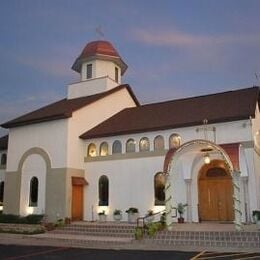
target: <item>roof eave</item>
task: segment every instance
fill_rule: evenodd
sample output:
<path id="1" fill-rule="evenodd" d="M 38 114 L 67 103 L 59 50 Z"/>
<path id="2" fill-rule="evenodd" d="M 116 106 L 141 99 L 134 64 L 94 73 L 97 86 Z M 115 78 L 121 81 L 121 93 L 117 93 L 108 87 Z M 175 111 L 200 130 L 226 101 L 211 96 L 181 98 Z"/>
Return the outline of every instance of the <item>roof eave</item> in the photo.
<path id="1" fill-rule="evenodd" d="M 129 134 L 135 134 L 149 132 L 173 129 L 187 127 L 198 126 L 202 125 L 202 120 L 198 121 L 186 123 L 172 125 L 153 127 L 147 128 L 143 128 L 132 130 L 124 130 L 116 132 L 103 134 L 92 134 L 87 132 L 79 136 L 79 138 L 85 140 L 97 138 L 102 138 L 106 137 L 119 136 Z M 208 120 L 208 124 L 223 123 L 235 121 L 245 120 L 248 119 L 253 118 L 256 116 L 254 115 L 242 115 L 244 116 L 239 116 L 228 118 L 219 119 L 213 120 Z"/>
<path id="2" fill-rule="evenodd" d="M 34 124 L 41 123 L 49 121 L 52 121 L 60 119 L 64 119 L 68 118 L 72 116 L 72 113 L 66 113 L 64 114 L 51 116 L 49 117 L 40 118 L 36 119 L 23 121 L 19 122 L 12 122 L 12 121 L 5 123 L 1 125 L 0 126 L 7 129 L 17 127 L 28 125 Z"/>

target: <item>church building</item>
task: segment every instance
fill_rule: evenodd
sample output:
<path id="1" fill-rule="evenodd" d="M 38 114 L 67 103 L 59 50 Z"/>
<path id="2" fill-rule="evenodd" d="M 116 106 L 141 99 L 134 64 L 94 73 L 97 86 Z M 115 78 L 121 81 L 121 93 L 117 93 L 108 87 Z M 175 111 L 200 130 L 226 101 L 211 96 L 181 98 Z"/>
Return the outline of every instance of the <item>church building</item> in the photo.
<path id="1" fill-rule="evenodd" d="M 122 83 L 122 78 L 127 70 L 127 65 L 112 44 L 107 41 L 94 41 L 87 44 L 72 66 L 73 70 L 79 73 L 79 82 L 68 85 L 67 96 L 63 99 L 2 124 L 1 127 L 9 129 L 9 135 L 0 139 L 0 210 L 7 214 L 27 215 L 32 214 L 45 214 L 50 221 L 67 218 L 74 220 L 94 221 L 98 219 L 98 212 L 106 211 L 108 221 L 113 221 L 113 211 L 118 208 L 124 212 L 130 207 L 138 208 L 140 216 L 144 216 L 148 210 L 159 211 L 164 210 L 169 197 L 171 207 L 175 208 L 178 203 L 188 204 L 184 215 L 185 221 L 192 222 L 208 221 L 227 222 L 237 220 L 239 215 L 242 222 L 249 224 L 252 220 L 252 211 L 260 208 L 260 102 L 259 87 L 252 87 L 208 95 L 192 97 L 142 105 L 129 85 Z M 167 182 L 172 187 L 166 194 Z M 125 212 L 122 220 L 128 220 Z M 232 172 L 236 172 L 236 183 Z"/>

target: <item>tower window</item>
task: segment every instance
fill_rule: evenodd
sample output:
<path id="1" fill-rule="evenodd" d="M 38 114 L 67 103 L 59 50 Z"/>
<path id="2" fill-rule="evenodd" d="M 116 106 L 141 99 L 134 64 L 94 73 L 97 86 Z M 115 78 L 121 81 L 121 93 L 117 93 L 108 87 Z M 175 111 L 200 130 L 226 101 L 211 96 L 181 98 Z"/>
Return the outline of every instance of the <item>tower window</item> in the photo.
<path id="1" fill-rule="evenodd" d="M 117 67 L 115 67 L 115 80 L 118 84 L 119 74 L 118 76 L 119 71 Z"/>
<path id="2" fill-rule="evenodd" d="M 86 71 L 87 75 L 87 79 L 93 78 L 92 77 L 92 64 L 87 64 L 87 73 Z"/>

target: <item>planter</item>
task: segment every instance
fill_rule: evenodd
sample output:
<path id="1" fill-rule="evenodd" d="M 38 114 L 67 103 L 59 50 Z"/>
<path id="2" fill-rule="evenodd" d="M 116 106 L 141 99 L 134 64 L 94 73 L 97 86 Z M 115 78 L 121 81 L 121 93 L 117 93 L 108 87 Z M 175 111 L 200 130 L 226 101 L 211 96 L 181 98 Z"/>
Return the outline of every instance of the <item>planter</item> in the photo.
<path id="1" fill-rule="evenodd" d="M 178 223 L 184 223 L 184 218 L 183 217 L 179 217 L 178 219 Z"/>
<path id="2" fill-rule="evenodd" d="M 106 220 L 107 216 L 105 215 L 99 215 L 99 221 L 102 222 L 106 222 Z"/>
<path id="3" fill-rule="evenodd" d="M 122 215 L 120 214 L 114 214 L 113 217 L 116 222 L 120 222 L 122 219 Z"/>
<path id="4" fill-rule="evenodd" d="M 136 223 L 137 221 L 137 219 L 139 215 L 138 213 L 128 213 L 128 223 Z"/>

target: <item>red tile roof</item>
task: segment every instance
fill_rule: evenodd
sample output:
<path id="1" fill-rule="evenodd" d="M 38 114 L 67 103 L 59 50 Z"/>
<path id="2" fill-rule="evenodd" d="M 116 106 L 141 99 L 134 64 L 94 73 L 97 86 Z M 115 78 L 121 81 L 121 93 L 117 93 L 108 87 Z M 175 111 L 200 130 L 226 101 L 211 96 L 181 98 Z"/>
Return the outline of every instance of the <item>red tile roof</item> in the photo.
<path id="1" fill-rule="evenodd" d="M 107 55 L 116 57 L 120 58 L 120 56 L 116 50 L 110 42 L 106 41 L 92 41 L 86 45 L 81 54 L 79 57 L 81 58 L 85 58 L 99 54 Z"/>
<path id="2" fill-rule="evenodd" d="M 7 135 L 0 138 L 0 150 L 7 150 L 8 146 L 8 137 L 10 136 Z"/>
<path id="3" fill-rule="evenodd" d="M 111 43 L 107 41 L 103 41 L 99 40 L 100 41 L 94 41 L 90 42 L 86 45 L 81 53 L 72 66 L 73 70 L 80 73 L 81 69 L 82 62 L 96 58 L 115 61 L 114 62 L 122 69 L 122 73 L 121 74 L 123 75 L 127 68 L 126 64 L 120 56 L 116 49 L 115 49 Z"/>
<path id="4" fill-rule="evenodd" d="M 139 103 L 131 89 L 129 85 L 125 84 L 126 85 L 121 85 L 117 87 L 106 92 L 101 93 L 89 96 L 72 99 L 63 99 L 59 101 L 46 106 L 32 112 L 24 115 L 13 120 L 7 122 L 1 125 L 4 128 L 10 128 L 20 126 L 37 123 L 67 118 L 71 117 L 73 112 L 92 103 L 118 91 L 122 89 L 126 88 L 133 99 L 137 106 Z"/>
<path id="5" fill-rule="evenodd" d="M 80 136 L 80 138 L 85 139 L 120 135 L 127 134 L 169 129 L 192 126 L 197 125 L 201 125 L 203 120 L 207 119 L 209 124 L 214 123 L 225 122 L 246 119 L 250 117 L 254 118 L 255 114 L 256 104 L 259 103 L 259 87 L 253 87 L 251 88 L 243 89 L 221 93 L 169 101 L 145 105 L 134 108 L 127 108 L 108 119 Z"/>

